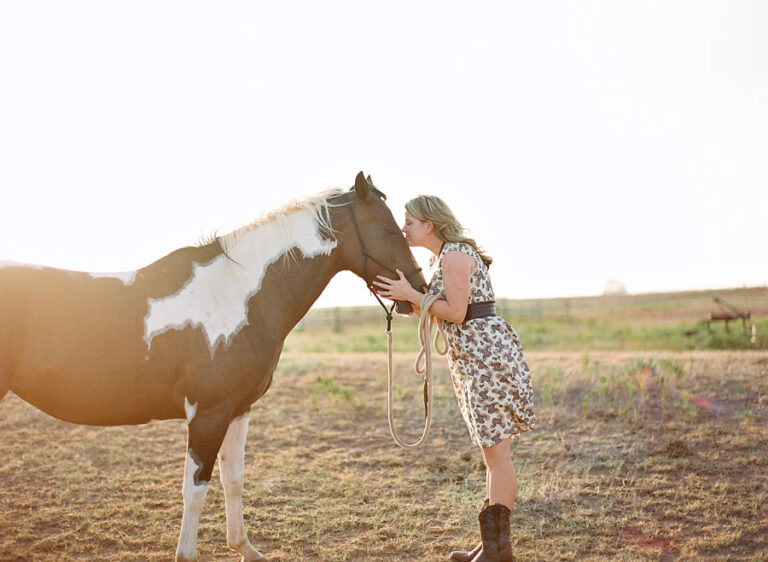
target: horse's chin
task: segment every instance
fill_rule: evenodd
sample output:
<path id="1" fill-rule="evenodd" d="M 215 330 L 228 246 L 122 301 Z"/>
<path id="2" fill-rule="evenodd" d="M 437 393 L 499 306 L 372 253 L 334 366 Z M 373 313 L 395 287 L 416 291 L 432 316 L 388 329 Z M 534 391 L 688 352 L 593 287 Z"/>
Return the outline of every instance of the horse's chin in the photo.
<path id="1" fill-rule="evenodd" d="M 406 301 L 396 301 L 395 311 L 399 314 L 409 315 L 413 313 L 413 308 L 410 302 Z"/>

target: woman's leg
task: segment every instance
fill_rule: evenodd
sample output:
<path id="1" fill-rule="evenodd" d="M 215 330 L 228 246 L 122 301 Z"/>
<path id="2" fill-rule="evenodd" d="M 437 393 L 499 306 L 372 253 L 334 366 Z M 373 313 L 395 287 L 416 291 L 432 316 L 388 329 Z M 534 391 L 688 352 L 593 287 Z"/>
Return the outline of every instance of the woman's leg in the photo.
<path id="1" fill-rule="evenodd" d="M 511 438 L 507 438 L 499 443 L 487 448 L 482 448 L 482 452 L 487 469 L 487 491 L 490 505 L 501 504 L 511 510 L 517 496 L 517 483 L 516 474 L 511 459 Z"/>

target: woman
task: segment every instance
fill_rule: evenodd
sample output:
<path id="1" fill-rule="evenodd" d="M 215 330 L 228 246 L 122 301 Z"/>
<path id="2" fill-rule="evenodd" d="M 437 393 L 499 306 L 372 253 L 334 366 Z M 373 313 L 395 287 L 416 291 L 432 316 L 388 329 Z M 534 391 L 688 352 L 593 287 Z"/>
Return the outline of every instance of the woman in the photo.
<path id="1" fill-rule="evenodd" d="M 508 323 L 495 314 L 494 295 L 488 272 L 492 259 L 481 251 L 474 240 L 465 236 L 464 229 L 444 202 L 436 196 L 418 196 L 407 203 L 403 231 L 410 246 L 427 248 L 434 253 L 433 262 L 436 268 L 427 291 L 440 297 L 430 308 L 430 313 L 442 321 L 449 350 L 448 357 L 456 398 L 473 442 L 480 446 L 486 466 L 486 501 L 479 515 L 481 542 L 472 551 L 451 553 L 451 559 L 458 562 L 506 562 L 514 560 L 510 544 L 509 515 L 517 495 L 516 473 L 512 464 L 510 446 L 512 436 L 534 428 L 536 418 L 533 409 L 531 376 L 517 334 Z M 399 270 L 399 279 L 393 280 L 380 276 L 376 283 L 378 292 L 389 299 L 410 301 L 418 312 L 423 295 L 412 288 Z"/>

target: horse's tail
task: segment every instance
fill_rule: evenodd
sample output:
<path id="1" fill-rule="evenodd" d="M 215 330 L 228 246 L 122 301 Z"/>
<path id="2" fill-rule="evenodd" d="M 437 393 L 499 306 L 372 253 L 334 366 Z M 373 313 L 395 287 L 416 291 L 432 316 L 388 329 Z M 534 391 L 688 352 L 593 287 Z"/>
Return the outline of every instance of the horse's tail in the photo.
<path id="1" fill-rule="evenodd" d="M 7 276 L 2 275 L 2 270 L 0 264 L 0 400 L 2 400 L 9 390 L 11 383 L 10 338 L 10 324 L 12 321 L 12 314 L 8 300 L 9 291 Z"/>
<path id="2" fill-rule="evenodd" d="M 20 320 L 24 305 L 30 299 L 24 290 L 25 285 L 24 278 L 27 267 L 22 264 L 7 262 L 0 262 L 0 401 L 11 388 L 14 374 L 15 356 L 15 351 L 18 347 L 19 329 Z"/>

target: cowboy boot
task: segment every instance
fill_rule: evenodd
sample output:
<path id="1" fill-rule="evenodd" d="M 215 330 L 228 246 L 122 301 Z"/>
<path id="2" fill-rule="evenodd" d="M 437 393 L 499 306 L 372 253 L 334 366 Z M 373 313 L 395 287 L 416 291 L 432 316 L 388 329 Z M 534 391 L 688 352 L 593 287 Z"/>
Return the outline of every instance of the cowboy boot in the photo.
<path id="1" fill-rule="evenodd" d="M 471 562 L 515 562 L 510 543 L 510 510 L 502 504 L 495 504 L 487 507 L 480 512 L 479 519 L 482 544 L 482 550 Z"/>
<path id="2" fill-rule="evenodd" d="M 455 551 L 451 552 L 450 556 L 450 560 L 454 562 L 471 562 L 475 556 L 479 553 L 482 547 L 482 542 L 476 545 L 471 551 Z M 484 509 L 489 505 L 489 501 L 486 497 L 482 506 L 482 509 Z"/>

